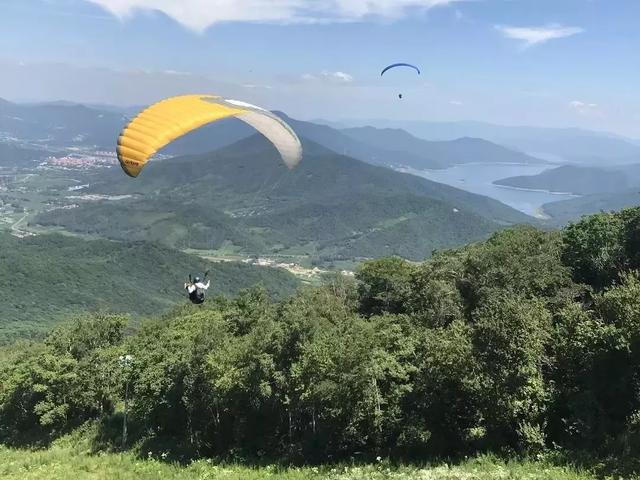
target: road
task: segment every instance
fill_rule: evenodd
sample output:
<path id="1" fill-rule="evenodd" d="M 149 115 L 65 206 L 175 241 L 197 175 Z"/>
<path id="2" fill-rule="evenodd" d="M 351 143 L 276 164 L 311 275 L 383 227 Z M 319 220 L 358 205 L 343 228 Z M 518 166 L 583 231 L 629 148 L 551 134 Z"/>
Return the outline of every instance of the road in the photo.
<path id="1" fill-rule="evenodd" d="M 28 211 L 17 221 L 13 224 L 11 226 L 11 230 L 13 235 L 20 236 L 28 235 L 28 232 L 24 231 L 25 230 L 20 230 L 20 224 L 21 224 L 26 220 L 29 215 Z"/>

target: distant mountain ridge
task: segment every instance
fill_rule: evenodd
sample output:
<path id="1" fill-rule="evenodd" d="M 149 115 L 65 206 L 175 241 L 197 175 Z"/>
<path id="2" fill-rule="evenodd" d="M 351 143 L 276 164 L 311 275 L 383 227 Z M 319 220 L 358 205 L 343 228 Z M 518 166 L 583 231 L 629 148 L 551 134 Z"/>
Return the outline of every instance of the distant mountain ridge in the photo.
<path id="1" fill-rule="evenodd" d="M 28 105 L 16 104 L 3 100 L 0 104 L 0 131 L 21 140 L 54 146 L 82 145 L 113 146 L 117 134 L 125 121 L 124 117 L 121 113 L 95 110 L 79 104 L 60 104 Z"/>
<path id="2" fill-rule="evenodd" d="M 500 163 L 533 164 L 546 163 L 545 161 L 517 151 L 511 150 L 479 138 L 463 137 L 448 141 L 427 141 L 416 137 L 400 129 L 380 129 L 372 127 L 360 127 L 341 130 L 347 135 L 366 143 L 377 146 L 384 145 L 396 145 L 409 153 L 420 154 L 428 158 L 437 159 L 439 163 L 448 166 L 470 163 Z M 429 168 L 425 165 L 404 164 L 416 168 Z"/>
<path id="3" fill-rule="evenodd" d="M 115 149 L 118 136 L 121 130 L 140 109 L 140 107 L 125 108 L 93 106 L 87 106 L 78 103 L 65 101 L 29 104 L 18 104 L 0 99 L 0 133 L 14 137 L 22 141 L 60 147 L 71 146 L 94 146 L 107 149 Z M 170 155 L 190 153 L 202 153 L 234 142 L 251 135 L 255 132 L 243 122 L 231 120 L 219 122 L 211 126 L 206 126 L 187 137 L 176 141 L 162 151 Z"/>
<path id="4" fill-rule="evenodd" d="M 495 184 L 522 188 L 536 189 L 585 195 L 601 193 L 617 193 L 631 188 L 640 187 L 640 164 L 635 165 L 605 168 L 577 166 L 570 165 L 551 169 L 534 176 L 522 176 L 512 177 L 496 181 Z"/>
<path id="5" fill-rule="evenodd" d="M 348 155 L 370 163 L 392 165 L 401 163 L 418 168 L 445 168 L 451 165 L 451 160 L 436 159 L 435 154 L 443 154 L 457 161 L 454 144 L 450 150 L 415 149 L 416 140 L 445 142 L 468 138 L 481 139 L 507 150 L 522 152 L 530 157 L 580 164 L 627 164 L 640 162 L 640 142 L 617 135 L 574 128 L 555 128 L 503 126 L 480 122 L 443 122 L 375 120 L 367 121 L 347 121 L 339 122 L 321 121 L 309 122 L 295 121 L 303 136 L 322 144 L 338 153 Z M 102 105 L 87 106 L 73 102 L 50 102 L 31 104 L 16 104 L 0 98 L 0 131 L 27 140 L 36 140 L 49 145 L 93 145 L 113 148 L 119 131 L 142 107 L 113 107 Z M 251 135 L 253 131 L 241 122 L 231 120 L 202 128 L 193 134 L 169 146 L 164 153 L 175 155 L 202 153 L 233 143 Z M 404 141 L 381 145 L 379 140 L 374 144 L 371 137 L 356 131 L 361 127 L 376 128 L 374 139 L 390 135 L 385 129 L 402 129 L 413 138 L 403 135 Z M 492 154 L 499 158 L 508 153 L 504 151 Z M 530 158 L 517 161 L 532 162 Z"/>
<path id="6" fill-rule="evenodd" d="M 403 165 L 419 169 L 446 168 L 455 164 L 472 162 L 521 163 L 539 163 L 543 161 L 480 139 L 463 138 L 448 142 L 429 142 L 399 130 L 392 131 L 372 128 L 339 130 L 331 127 L 293 119 L 281 112 L 275 112 L 288 122 L 299 135 L 322 145 L 339 154 L 346 155 L 376 165 Z M 5 132 L 20 139 L 34 141 L 43 145 L 58 146 L 75 145 L 114 148 L 119 132 L 139 108 L 125 109 L 107 108 L 99 109 L 70 102 L 56 102 L 24 105 L 3 101 L 0 105 L 0 132 Z M 255 131 L 244 123 L 235 119 L 228 119 L 201 128 L 173 142 L 160 152 L 167 155 L 180 155 L 205 153 L 229 145 L 252 135 Z"/>
<path id="7" fill-rule="evenodd" d="M 373 142 L 364 141 L 356 136 L 350 135 L 348 131 L 341 131 L 328 126 L 292 119 L 282 112 L 275 112 L 287 121 L 298 134 L 339 154 L 352 157 L 365 162 L 376 165 L 409 165 L 419 168 L 446 168 L 447 164 L 433 157 L 417 148 L 403 148 L 410 145 L 401 145 L 398 141 L 386 145 L 382 142 L 377 141 Z M 412 137 L 413 140 L 421 141 Z M 410 134 L 405 135 L 411 138 Z"/>
<path id="8" fill-rule="evenodd" d="M 347 125 L 352 127 L 374 126 L 378 128 L 400 128 L 419 138 L 431 141 L 446 141 L 466 137 L 479 138 L 538 157 L 553 158 L 559 162 L 590 163 L 596 161 L 602 163 L 638 163 L 640 159 L 640 142 L 616 134 L 586 130 L 577 128 L 561 128 L 518 126 L 507 126 L 475 121 L 445 122 L 427 121 L 399 121 L 383 119 L 368 119 L 366 120 L 344 120 L 334 124 L 330 121 L 316 120 L 320 123 L 343 127 Z"/>

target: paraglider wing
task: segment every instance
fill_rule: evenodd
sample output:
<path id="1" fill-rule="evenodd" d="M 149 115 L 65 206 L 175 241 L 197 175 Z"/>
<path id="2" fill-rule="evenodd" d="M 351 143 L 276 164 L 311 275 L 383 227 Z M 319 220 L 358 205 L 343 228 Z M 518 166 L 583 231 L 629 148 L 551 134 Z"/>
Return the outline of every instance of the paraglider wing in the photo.
<path id="1" fill-rule="evenodd" d="M 421 74 L 420 69 L 416 66 L 411 64 L 405 63 L 396 63 L 391 65 L 390 65 L 383 69 L 381 73 L 381 77 L 382 76 L 389 70 L 399 67 L 406 67 L 411 68 L 417 71 L 418 74 Z"/>
<path id="2" fill-rule="evenodd" d="M 255 106 L 241 102 L 230 100 L 226 102 L 236 105 L 241 104 L 248 106 L 253 109 L 238 115 L 236 117 L 254 128 L 269 140 L 277 149 L 287 167 L 292 168 L 298 164 L 302 156 L 302 147 L 300 142 L 294 131 L 281 119 L 272 113 Z"/>
<path id="3" fill-rule="evenodd" d="M 285 164 L 290 168 L 296 167 L 302 156 L 301 143 L 293 130 L 283 121 L 268 111 L 244 102 L 224 99 L 210 95 L 188 95 L 165 99 L 147 108 L 131 121 L 121 133 L 118 140 L 117 155 L 123 169 L 129 176 L 137 177 L 151 157 L 159 150 L 174 140 L 204 125 L 226 118 L 235 117 L 254 127 L 268 139 L 279 151 Z"/>

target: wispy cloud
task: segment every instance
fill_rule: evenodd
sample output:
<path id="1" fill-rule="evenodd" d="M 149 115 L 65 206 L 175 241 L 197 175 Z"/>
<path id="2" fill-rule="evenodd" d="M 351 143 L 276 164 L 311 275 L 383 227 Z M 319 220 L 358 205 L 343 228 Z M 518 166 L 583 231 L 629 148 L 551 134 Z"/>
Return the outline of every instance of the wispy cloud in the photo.
<path id="1" fill-rule="evenodd" d="M 242 87 L 248 89 L 264 89 L 271 90 L 273 87 L 269 85 L 246 84 L 243 84 Z"/>
<path id="2" fill-rule="evenodd" d="M 322 76 L 341 83 L 351 83 L 354 79 L 352 75 L 340 71 L 332 72 L 328 72 L 324 71 L 326 72 L 322 72 Z"/>
<path id="3" fill-rule="evenodd" d="M 331 83 L 340 84 L 346 84 L 354 82 L 354 77 L 347 73 L 339 71 L 332 72 L 328 71 L 323 71 L 318 74 L 305 73 L 300 77 L 303 81 L 312 82 L 314 81 L 319 82 Z"/>
<path id="4" fill-rule="evenodd" d="M 577 100 L 569 102 L 569 107 L 576 111 L 578 113 L 582 115 L 586 115 L 597 112 L 598 105 L 594 103 L 590 103 Z"/>
<path id="5" fill-rule="evenodd" d="M 333 22 L 356 21 L 369 17 L 392 18 L 401 18 L 409 13 L 411 9 L 425 9 L 452 4 L 466 0 L 84 0 L 99 5 L 119 18 L 125 18 L 140 10 L 153 10 L 162 12 L 185 26 L 196 31 L 202 31 L 212 25 L 222 22 L 310 23 L 317 22 Z"/>
<path id="6" fill-rule="evenodd" d="M 179 71 L 173 70 L 165 70 L 161 73 L 164 73 L 165 75 L 184 76 L 190 76 L 191 74 L 192 73 Z"/>
<path id="7" fill-rule="evenodd" d="M 557 24 L 538 27 L 524 27 L 504 26 L 498 25 L 494 27 L 507 38 L 522 41 L 525 48 L 545 43 L 551 40 L 570 37 L 584 32 L 584 29 L 577 27 L 569 27 Z"/>
<path id="8" fill-rule="evenodd" d="M 451 100 L 449 103 L 454 106 L 462 106 L 465 104 L 462 101 L 458 100 Z"/>

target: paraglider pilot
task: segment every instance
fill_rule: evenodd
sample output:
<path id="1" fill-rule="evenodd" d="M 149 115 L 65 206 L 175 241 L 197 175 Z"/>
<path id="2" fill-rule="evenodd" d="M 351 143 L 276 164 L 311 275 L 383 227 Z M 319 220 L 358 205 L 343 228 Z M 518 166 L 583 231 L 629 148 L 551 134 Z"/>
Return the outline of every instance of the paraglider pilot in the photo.
<path id="1" fill-rule="evenodd" d="M 205 299 L 205 291 L 209 288 L 210 284 L 210 280 L 207 279 L 208 275 L 208 271 L 206 271 L 204 277 L 205 280 L 207 278 L 206 284 L 198 277 L 192 278 L 189 274 L 189 282 L 184 284 L 184 287 L 188 294 L 190 301 L 194 304 L 202 304 Z"/>

